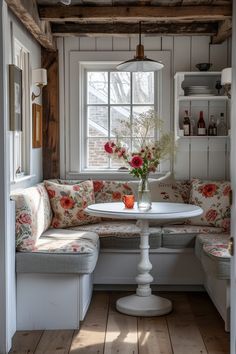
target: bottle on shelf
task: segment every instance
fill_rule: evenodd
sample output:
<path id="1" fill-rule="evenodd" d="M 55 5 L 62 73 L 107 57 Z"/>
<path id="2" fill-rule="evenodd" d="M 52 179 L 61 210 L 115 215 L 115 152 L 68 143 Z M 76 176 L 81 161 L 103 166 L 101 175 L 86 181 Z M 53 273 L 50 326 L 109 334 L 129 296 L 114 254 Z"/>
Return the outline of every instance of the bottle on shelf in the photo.
<path id="1" fill-rule="evenodd" d="M 220 117 L 217 127 L 217 132 L 218 136 L 226 136 L 227 134 L 227 128 L 225 122 L 224 113 L 222 113 L 221 112 Z"/>
<path id="2" fill-rule="evenodd" d="M 205 136 L 206 134 L 206 126 L 205 121 L 203 115 L 203 111 L 200 111 L 199 119 L 198 121 L 197 128 L 198 136 Z"/>
<path id="3" fill-rule="evenodd" d="M 190 136 L 190 120 L 188 112 L 188 110 L 185 110 L 185 113 L 183 122 L 183 126 L 184 136 Z"/>
<path id="4" fill-rule="evenodd" d="M 210 118 L 210 120 L 208 128 L 208 136 L 216 136 L 217 134 L 217 127 L 215 122 L 214 115 L 211 115 Z"/>

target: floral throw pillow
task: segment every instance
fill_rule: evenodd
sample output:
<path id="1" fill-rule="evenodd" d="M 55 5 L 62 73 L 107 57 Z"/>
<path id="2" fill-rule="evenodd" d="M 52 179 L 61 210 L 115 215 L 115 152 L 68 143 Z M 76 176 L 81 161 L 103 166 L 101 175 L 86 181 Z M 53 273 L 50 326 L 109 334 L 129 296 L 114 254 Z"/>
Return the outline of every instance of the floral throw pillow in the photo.
<path id="1" fill-rule="evenodd" d="M 151 194 L 151 198 L 152 202 L 169 202 L 182 203 L 184 202 L 176 184 L 173 174 L 169 171 L 166 175 L 158 179 L 149 179 L 150 190 Z M 139 181 L 131 181 L 127 183 L 132 189 L 137 199 L 138 193 L 138 191 Z"/>
<path id="2" fill-rule="evenodd" d="M 94 181 L 93 181 L 96 204 L 97 203 L 98 203 L 121 202 L 124 195 L 132 194 L 132 189 L 128 186 L 127 182 L 121 181 L 106 181 L 96 180 Z"/>
<path id="3" fill-rule="evenodd" d="M 203 213 L 201 216 L 191 219 L 190 222 L 193 225 L 200 225 L 220 227 L 225 228 L 223 229 L 228 230 L 230 226 L 230 193 L 231 189 L 230 182 L 226 181 L 202 181 L 198 179 L 193 179 L 191 183 L 192 185 L 190 196 L 190 204 L 194 204 L 199 206 L 203 209 Z"/>
<path id="4" fill-rule="evenodd" d="M 57 228 L 65 228 L 69 227 L 82 225 L 99 222 L 100 218 L 95 217 L 85 213 L 84 209 L 89 205 L 95 203 L 94 190 L 92 181 L 84 181 L 80 183 L 72 185 L 63 185 L 48 181 L 44 181 L 48 193 L 51 205 L 53 212 L 52 227 Z"/>

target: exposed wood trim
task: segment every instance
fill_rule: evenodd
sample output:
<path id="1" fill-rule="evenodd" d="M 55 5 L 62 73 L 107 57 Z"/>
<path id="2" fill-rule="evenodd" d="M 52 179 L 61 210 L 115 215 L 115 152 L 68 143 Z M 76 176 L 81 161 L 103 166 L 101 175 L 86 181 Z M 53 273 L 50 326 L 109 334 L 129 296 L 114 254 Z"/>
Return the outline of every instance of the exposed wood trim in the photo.
<path id="1" fill-rule="evenodd" d="M 55 48 L 51 32 L 50 25 L 48 22 L 41 21 L 39 17 L 36 0 L 30 0 L 32 1 L 24 0 L 5 0 L 9 7 L 17 17 L 23 24 L 36 40 L 44 47 L 48 49 L 54 50 Z"/>
<path id="2" fill-rule="evenodd" d="M 139 32 L 138 24 L 119 23 L 110 23 L 104 24 L 100 23 L 92 24 L 91 23 L 87 24 L 72 23 L 62 24 L 57 24 L 53 23 L 52 26 L 52 30 L 53 34 L 58 36 L 81 35 L 88 35 L 92 34 L 100 36 L 101 35 L 105 36 L 109 35 L 120 34 L 135 34 Z M 150 23 L 142 25 L 142 34 L 162 34 L 171 35 L 175 34 L 182 35 L 197 35 L 201 34 L 208 35 L 213 35 L 217 33 L 218 28 L 218 24 L 214 22 L 208 23 L 171 23 L 167 24 L 161 23 Z"/>
<path id="3" fill-rule="evenodd" d="M 220 23 L 219 24 L 218 32 L 217 32 L 216 36 L 213 36 L 212 39 L 212 44 L 219 44 L 225 41 L 228 37 L 232 36 L 232 20 L 230 19 L 226 19 L 226 20 Z"/>
<path id="4" fill-rule="evenodd" d="M 223 20 L 232 16 L 232 6 L 216 6 L 212 5 L 206 6 L 190 6 L 164 6 L 160 7 L 156 6 L 101 6 L 97 7 L 75 6 L 40 6 L 39 9 L 40 18 L 49 21 L 104 21 L 102 22 L 111 21 L 151 21 L 165 21 L 169 20 L 173 21 L 194 20 L 198 21 L 211 20 Z"/>
<path id="5" fill-rule="evenodd" d="M 58 51 L 49 51 L 45 49 L 42 49 L 42 67 L 47 69 L 47 77 L 48 81 L 47 85 L 43 89 L 43 175 L 44 179 L 56 178 L 60 178 L 60 161 L 59 120 L 59 74 Z"/>

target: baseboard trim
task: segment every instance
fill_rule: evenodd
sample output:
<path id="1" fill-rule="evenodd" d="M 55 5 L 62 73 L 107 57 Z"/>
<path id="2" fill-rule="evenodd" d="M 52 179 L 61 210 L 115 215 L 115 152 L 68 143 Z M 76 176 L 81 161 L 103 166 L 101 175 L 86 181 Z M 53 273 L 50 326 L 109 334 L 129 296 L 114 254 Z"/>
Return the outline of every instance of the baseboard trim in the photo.
<path id="1" fill-rule="evenodd" d="M 171 291 L 176 292 L 174 291 L 181 292 L 204 292 L 206 291 L 203 285 L 157 285 L 153 284 L 155 285 L 151 285 L 152 290 L 155 291 Z M 95 284 L 93 288 L 95 292 L 96 291 L 135 291 L 137 286 L 135 285 L 114 284 Z"/>

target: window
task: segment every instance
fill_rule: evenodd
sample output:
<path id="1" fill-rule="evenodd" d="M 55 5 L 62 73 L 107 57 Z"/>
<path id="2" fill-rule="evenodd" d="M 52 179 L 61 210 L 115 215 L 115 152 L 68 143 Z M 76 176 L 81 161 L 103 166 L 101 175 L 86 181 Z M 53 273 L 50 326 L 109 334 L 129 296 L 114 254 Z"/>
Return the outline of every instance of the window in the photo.
<path id="1" fill-rule="evenodd" d="M 30 133 L 29 129 L 30 129 L 29 119 L 30 115 L 30 96 L 29 73 L 29 53 L 25 47 L 17 40 L 15 38 L 14 43 L 14 64 L 22 69 L 22 132 L 12 132 L 12 147 L 11 176 L 11 180 L 15 181 L 24 175 L 29 174 L 30 170 L 29 163 L 29 148 L 30 144 L 29 137 Z"/>
<path id="2" fill-rule="evenodd" d="M 83 164 L 84 170 L 116 170 L 120 167 L 125 166 L 122 159 L 110 159 L 104 152 L 103 147 L 106 141 L 115 137 L 117 133 L 129 149 L 134 150 L 138 147 L 138 139 L 133 130 L 125 132 L 123 122 L 128 122 L 134 125 L 138 115 L 151 109 L 157 110 L 158 106 L 157 97 L 157 84 L 158 74 L 153 72 L 137 72 L 133 73 L 110 70 L 90 70 L 86 69 L 84 77 L 85 93 L 84 103 L 84 115 L 83 119 L 84 125 L 84 159 Z M 157 131 L 150 132 L 150 141 L 156 139 Z"/>
<path id="3" fill-rule="evenodd" d="M 169 133 L 171 126 L 171 98 L 172 94 L 171 85 L 171 53 L 167 51 L 147 51 L 146 55 L 153 59 L 162 61 L 165 65 L 162 71 L 145 73 L 132 73 L 116 71 L 116 64 L 129 59 L 134 55 L 133 51 L 108 51 L 104 52 L 94 51 L 70 51 L 68 65 L 65 69 L 61 82 L 65 81 L 60 92 L 61 116 L 60 155 L 61 175 L 69 179 L 91 178 L 117 178 L 126 179 L 129 173 L 118 171 L 123 161 L 109 160 L 103 149 L 103 143 L 115 136 L 115 132 L 123 130 L 123 125 L 119 125 L 120 120 L 131 120 L 135 123 L 137 114 L 153 108 L 164 122 L 163 128 Z M 124 132 L 123 139 L 131 149 L 135 149 L 137 141 L 134 132 Z M 170 165 L 168 161 L 163 161 L 158 172 L 163 173 L 170 170 Z M 157 130 L 151 133 L 150 139 L 156 138 Z"/>

